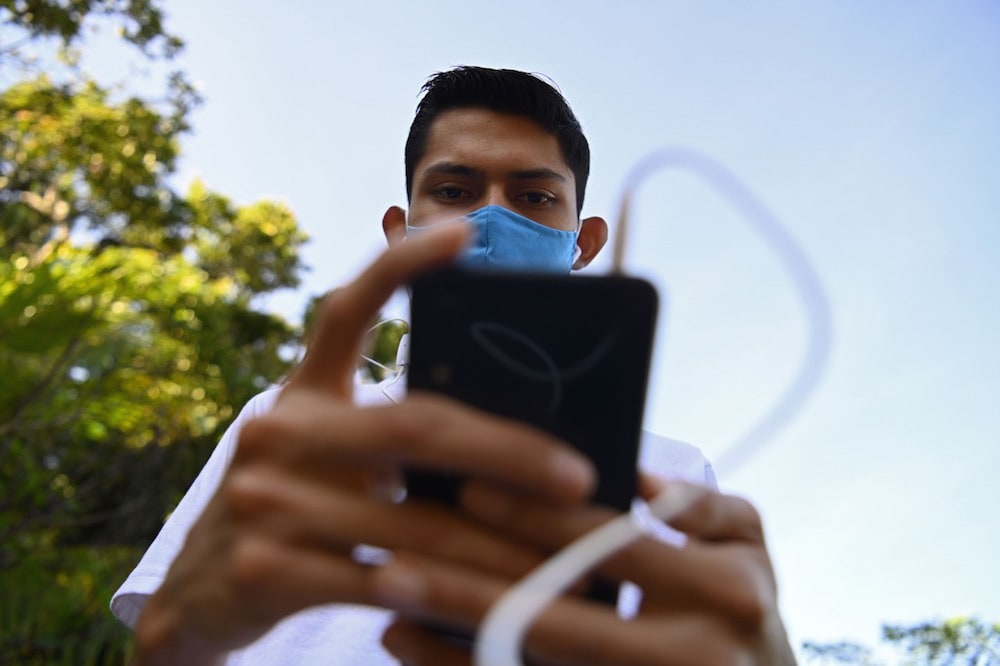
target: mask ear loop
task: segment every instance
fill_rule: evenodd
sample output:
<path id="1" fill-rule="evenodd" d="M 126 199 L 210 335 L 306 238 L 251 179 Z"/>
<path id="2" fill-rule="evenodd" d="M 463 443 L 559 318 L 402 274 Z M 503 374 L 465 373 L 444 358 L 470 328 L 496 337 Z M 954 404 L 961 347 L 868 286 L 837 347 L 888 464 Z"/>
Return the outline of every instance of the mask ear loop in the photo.
<path id="1" fill-rule="evenodd" d="M 655 170 L 668 167 L 687 168 L 700 176 L 743 215 L 777 255 L 795 283 L 809 323 L 809 345 L 796 378 L 772 408 L 742 437 L 730 446 L 716 467 L 732 469 L 756 451 L 797 413 L 818 385 L 828 361 L 832 344 L 831 312 L 827 296 L 819 278 L 805 254 L 776 217 L 730 172 L 702 155 L 683 148 L 668 148 L 650 154 L 636 165 L 628 176 L 621 200 L 613 247 L 612 273 L 622 274 L 631 200 L 636 187 Z M 643 527 L 630 512 L 612 520 L 567 546 L 515 585 L 492 607 L 480 627 L 474 650 L 476 666 L 520 666 L 521 648 L 527 629 L 541 611 L 586 570 L 644 534 Z M 648 505 L 652 513 L 662 520 L 669 521 L 709 491 L 698 486 L 670 486 Z"/>
<path id="2" fill-rule="evenodd" d="M 360 354 L 360 358 L 364 361 L 381 369 L 391 376 L 387 379 L 380 382 L 381 390 L 384 397 L 394 404 L 398 404 L 398 400 L 391 395 L 389 391 L 392 388 L 400 381 L 405 374 L 407 367 L 406 363 L 394 363 L 392 367 L 387 366 L 364 354 Z M 408 327 L 409 323 L 399 317 L 381 320 L 368 329 L 367 333 L 370 334 L 381 327 L 393 323 L 401 323 Z"/>

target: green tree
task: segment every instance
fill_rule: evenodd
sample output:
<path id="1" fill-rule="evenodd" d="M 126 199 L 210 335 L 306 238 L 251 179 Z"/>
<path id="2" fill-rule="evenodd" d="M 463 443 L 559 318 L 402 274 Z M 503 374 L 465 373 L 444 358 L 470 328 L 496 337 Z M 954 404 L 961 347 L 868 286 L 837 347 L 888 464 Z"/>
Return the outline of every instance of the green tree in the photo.
<path id="1" fill-rule="evenodd" d="M 59 2 L 0 1 L 1 36 L 22 32 L 22 40 L 0 44 L 0 63 L 24 65 L 22 78 L 0 92 L 0 377 L 0 663 L 123 663 L 128 635 L 107 612 L 107 600 L 186 488 L 240 405 L 289 371 L 301 333 L 281 318 L 259 309 L 260 294 L 297 286 L 303 269 L 298 252 L 305 238 L 286 206 L 264 201 L 241 207 L 197 182 L 181 194 L 170 183 L 195 98 L 179 74 L 165 81 L 169 93 L 159 102 L 113 92 L 68 65 L 64 76 L 37 75 L 22 57 L 20 42 L 52 38 L 64 48 L 75 46 L 86 22 L 96 15 L 122 22 L 124 38 L 149 54 L 158 43 L 164 56 L 174 55 L 181 42 L 163 32 L 161 13 L 154 2 L 67 1 Z"/>
<path id="2" fill-rule="evenodd" d="M 972 666 L 1000 666 L 1000 623 L 988 624 L 974 617 L 957 617 L 938 623 L 926 622 L 910 626 L 898 625 L 883 625 L 883 640 L 905 651 L 912 658 L 913 663 L 937 666 L 960 663 Z"/>
<path id="3" fill-rule="evenodd" d="M 56 38 L 66 47 L 71 46 L 80 39 L 86 23 L 96 17 L 109 18 L 117 24 L 119 33 L 126 41 L 136 46 L 148 55 L 159 54 L 168 58 L 177 54 L 183 47 L 183 41 L 165 31 L 163 11 L 154 0 L 0 0 L 0 17 L 6 25 L 17 28 L 25 34 L 11 45 L 4 45 L 1 53 L 9 57 L 20 55 L 19 48 L 27 39 Z"/>
<path id="4" fill-rule="evenodd" d="M 887 662 L 873 658 L 873 649 L 855 643 L 845 642 L 826 644 L 808 642 L 803 644 L 803 651 L 809 663 L 830 664 L 850 664 L 872 666 L 889 663 L 910 666 L 949 666 L 955 664 L 963 664 L 967 666 L 1000 666 L 1000 623 L 989 624 L 977 618 L 964 616 L 949 619 L 939 622 L 924 622 L 913 625 L 882 625 L 882 641 L 894 655 L 895 661 Z"/>
<path id="5" fill-rule="evenodd" d="M 301 330 L 259 307 L 261 294 L 298 286 L 303 268 L 298 252 L 306 239 L 287 207 L 267 200 L 240 206 L 197 181 L 181 193 L 171 183 L 191 111 L 199 100 L 181 71 L 166 75 L 165 94 L 152 99 L 123 93 L 128 84 L 101 85 L 81 71 L 77 51 L 90 23 L 116 24 L 123 39 L 150 59 L 170 59 L 181 50 L 182 41 L 164 31 L 162 11 L 154 0 L 0 0 L 0 71 L 20 73 L 0 94 L 0 617 L 0 663 L 121 664 L 127 659 L 129 635 L 108 613 L 107 601 L 187 488 L 240 406 L 256 393 L 287 375 L 302 346 Z M 374 333 L 369 355 L 382 365 L 391 365 L 404 326 L 393 322 Z M 26 47 L 40 43 L 52 47 L 40 69 Z M 363 364 L 362 375 L 382 378 L 378 365 Z"/>

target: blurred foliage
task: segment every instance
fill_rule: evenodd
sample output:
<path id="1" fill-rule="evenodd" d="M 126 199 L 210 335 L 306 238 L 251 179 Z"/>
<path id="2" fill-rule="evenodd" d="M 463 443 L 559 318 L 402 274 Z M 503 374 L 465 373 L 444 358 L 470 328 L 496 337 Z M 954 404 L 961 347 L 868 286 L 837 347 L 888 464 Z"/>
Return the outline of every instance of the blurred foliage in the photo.
<path id="1" fill-rule="evenodd" d="M 0 660 L 5 664 L 115 665 L 125 663 L 130 654 L 130 631 L 109 616 L 106 602 L 121 581 L 122 572 L 127 572 L 135 561 L 135 551 L 128 547 L 85 547 L 39 548 L 35 555 L 10 568 L 0 568 L 0 587 L 3 591 L 3 602 L 0 606 Z"/>
<path id="2" fill-rule="evenodd" d="M 149 0 L 69 0 L 46 2 L 0 0 L 0 68 L 21 73 L 0 95 L 0 402 L 0 664 L 121 664 L 127 658 L 128 632 L 111 617 L 107 602 L 199 470 L 238 407 L 288 371 L 300 345 L 300 332 L 281 318 L 258 308 L 261 294 L 298 286 L 303 268 L 298 252 L 306 239 L 285 205 L 264 201 L 241 207 L 196 181 L 185 194 L 177 192 L 170 183 L 196 96 L 179 73 L 166 77 L 166 94 L 155 101 L 127 95 L 89 79 L 65 59 L 59 76 L 41 73 L 22 57 L 24 44 L 53 39 L 61 50 L 78 45 L 92 16 L 119 22 L 121 36 L 149 57 L 172 57 L 182 42 L 164 32 L 159 4 Z"/>
<path id="3" fill-rule="evenodd" d="M 925 622 L 912 625 L 882 625 L 882 639 L 890 652 L 895 654 L 895 660 L 890 662 L 875 656 L 875 651 L 869 647 L 849 642 L 823 644 L 808 642 L 803 644 L 803 651 L 807 659 L 806 663 L 823 664 L 849 664 L 857 666 L 885 666 L 892 664 L 915 666 L 949 666 L 955 664 L 963 664 L 969 666 L 1000 666 L 1000 623 L 988 624 L 975 617 L 962 616 L 938 622 Z"/>
<path id="4" fill-rule="evenodd" d="M 26 32 L 28 37 L 33 39 L 49 37 L 59 39 L 64 46 L 70 46 L 79 40 L 86 22 L 96 17 L 107 17 L 117 22 L 119 35 L 128 42 L 136 46 L 149 56 L 160 55 L 170 58 L 183 48 L 183 41 L 165 31 L 163 11 L 155 0 L 0 0 L 0 18 L 3 22 Z M 8 53 L 16 47 L 7 47 Z"/>
<path id="5" fill-rule="evenodd" d="M 172 58 L 183 43 L 164 31 L 162 11 L 154 0 L 0 0 L 0 71 L 20 73 L 0 95 L 0 391 L 0 664 L 122 664 L 128 660 L 130 637 L 108 611 L 108 601 L 183 494 L 239 408 L 255 394 L 286 376 L 302 346 L 301 331 L 259 307 L 260 295 L 299 285 L 303 266 L 298 253 L 306 238 L 286 206 L 266 200 L 241 207 L 197 181 L 181 194 L 171 184 L 191 111 L 200 100 L 181 72 L 170 73 L 164 81 L 165 94 L 155 100 L 124 94 L 125 85 L 103 86 L 82 73 L 74 52 L 94 18 L 119 24 L 119 35 L 148 58 Z M 369 350 L 380 363 L 392 363 L 402 326 L 380 328 Z M 57 51 L 44 72 L 26 54 L 25 45 L 55 41 Z"/>

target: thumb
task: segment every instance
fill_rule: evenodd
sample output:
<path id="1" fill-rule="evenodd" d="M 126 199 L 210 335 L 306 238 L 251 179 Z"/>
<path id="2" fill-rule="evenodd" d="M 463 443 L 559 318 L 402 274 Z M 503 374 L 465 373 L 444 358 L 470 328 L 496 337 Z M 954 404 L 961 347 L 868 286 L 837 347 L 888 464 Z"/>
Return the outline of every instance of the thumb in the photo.
<path id="1" fill-rule="evenodd" d="M 426 233 L 407 238 L 406 242 L 395 244 L 380 255 L 361 275 L 348 285 L 330 294 L 321 304 L 313 337 L 305 357 L 286 388 L 310 388 L 344 400 L 351 397 L 354 370 L 370 323 L 393 292 L 421 272 L 447 263 L 466 245 L 470 232 L 468 223 L 459 223 L 441 225 Z"/>

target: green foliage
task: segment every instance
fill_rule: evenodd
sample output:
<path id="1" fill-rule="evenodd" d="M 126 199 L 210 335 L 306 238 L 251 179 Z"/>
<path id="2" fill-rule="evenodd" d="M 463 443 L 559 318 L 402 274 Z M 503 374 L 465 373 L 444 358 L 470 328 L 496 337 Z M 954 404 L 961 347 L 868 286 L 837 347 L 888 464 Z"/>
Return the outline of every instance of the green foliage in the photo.
<path id="1" fill-rule="evenodd" d="M 163 22 L 163 13 L 155 0 L 0 0 L 0 20 L 25 31 L 33 38 L 56 38 L 68 47 L 78 41 L 88 20 L 99 16 L 117 22 L 119 35 L 124 39 L 137 47 L 148 56 L 160 55 L 168 58 L 174 56 L 183 46 L 183 41 L 177 37 L 166 33 Z"/>
<path id="2" fill-rule="evenodd" d="M 988 624 L 974 617 L 962 616 L 938 622 L 925 622 L 914 625 L 882 625 L 883 641 L 895 655 L 895 661 L 889 662 L 875 659 L 870 648 L 853 643 L 844 642 L 830 644 L 804 643 L 803 650 L 809 663 L 826 664 L 850 664 L 868 666 L 876 666 L 889 663 L 910 666 L 948 666 L 954 664 L 964 664 L 968 666 L 1000 666 L 1000 623 Z"/>
<path id="3" fill-rule="evenodd" d="M 108 666 L 124 664 L 130 652 L 128 628 L 108 620 L 106 600 L 135 561 L 136 552 L 132 549 L 79 547 L 40 550 L 37 556 L 0 571 L 0 589 L 5 590 L 0 602 L 0 664 L 51 664 Z"/>
<path id="4" fill-rule="evenodd" d="M 239 406 L 289 371 L 301 334 L 281 318 L 257 309 L 258 295 L 298 285 L 302 269 L 298 251 L 306 239 L 285 205 L 263 201 L 240 207 L 197 182 L 183 195 L 170 185 L 195 96 L 181 74 L 168 77 L 166 103 L 113 93 L 69 66 L 72 76 L 56 79 L 21 68 L 22 77 L 0 92 L 0 651 L 0 663 L 120 664 L 127 656 L 128 633 L 108 613 L 107 602 L 198 471 Z M 123 37 L 148 55 L 172 56 L 181 42 L 164 32 L 159 4 L 150 0 L 0 0 L 0 64 L 24 65 L 8 35 L 21 29 L 27 41 L 53 39 L 70 48 L 80 40 L 86 22 L 95 16 L 120 22 Z"/>
<path id="5" fill-rule="evenodd" d="M 987 624 L 974 617 L 958 617 L 946 620 L 938 624 L 927 622 L 911 626 L 883 625 L 883 640 L 904 649 L 913 659 L 913 663 L 935 666 L 958 663 L 963 663 L 972 666 L 1000 666 L 1000 623 Z"/>
<path id="6" fill-rule="evenodd" d="M 193 236 L 190 246 L 196 254 L 198 265 L 213 279 L 228 278 L 248 296 L 281 288 L 299 286 L 298 275 L 302 269 L 297 250 L 306 237 L 298 229 L 293 215 L 284 205 L 265 201 L 237 209 L 224 197 L 207 191 L 202 184 L 196 182 L 189 192 L 187 201 L 189 206 Z"/>
<path id="7" fill-rule="evenodd" d="M 93 82 L 55 86 L 45 76 L 18 84 L 0 94 L 0 207 L 0 252 L 6 255 L 37 250 L 49 242 L 65 241 L 74 229 L 89 229 L 105 242 L 138 245 L 169 252 L 182 249 L 190 211 L 165 183 L 165 177 L 174 170 L 178 149 L 179 124 L 135 97 L 120 103 L 110 103 L 108 93 Z"/>
<path id="8" fill-rule="evenodd" d="M 123 664 L 128 656 L 129 633 L 110 616 L 107 602 L 198 472 L 238 409 L 256 393 L 286 375 L 301 345 L 301 331 L 257 306 L 261 294 L 298 286 L 303 268 L 298 252 L 306 239 L 288 207 L 268 200 L 240 206 L 197 181 L 182 195 L 170 184 L 192 107 L 200 101 L 182 73 L 169 74 L 159 103 L 113 91 L 84 76 L 72 57 L 62 59 L 65 76 L 39 75 L 19 50 L 24 43 L 56 41 L 63 56 L 77 46 L 93 18 L 119 23 L 122 37 L 149 57 L 173 57 L 182 42 L 165 32 L 156 0 L 0 0 L 0 68 L 13 64 L 21 76 L 0 92 L 0 393 L 0 664 Z M 369 352 L 384 365 L 393 362 L 402 326 L 380 328 Z"/>

